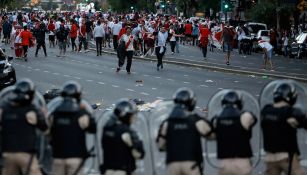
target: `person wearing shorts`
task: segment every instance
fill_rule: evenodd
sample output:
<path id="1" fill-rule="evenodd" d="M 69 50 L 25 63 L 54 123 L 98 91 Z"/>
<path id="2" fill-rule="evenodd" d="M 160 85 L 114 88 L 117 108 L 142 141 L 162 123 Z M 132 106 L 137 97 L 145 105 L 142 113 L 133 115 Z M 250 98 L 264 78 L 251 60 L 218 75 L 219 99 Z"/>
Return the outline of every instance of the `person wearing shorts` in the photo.
<path id="1" fill-rule="evenodd" d="M 271 44 L 263 40 L 260 40 L 258 43 L 258 45 L 262 48 L 263 52 L 264 63 L 263 68 L 264 69 L 266 69 L 266 65 L 269 64 L 272 72 L 273 70 L 272 58 L 273 46 Z"/>
<path id="2" fill-rule="evenodd" d="M 226 59 L 226 64 L 229 65 L 230 65 L 230 57 L 232 50 L 232 45 L 234 38 L 234 32 L 232 28 L 230 27 L 229 22 L 226 22 L 226 26 L 224 28 L 222 32 L 222 37 L 223 51 L 226 52 L 225 61 Z"/>

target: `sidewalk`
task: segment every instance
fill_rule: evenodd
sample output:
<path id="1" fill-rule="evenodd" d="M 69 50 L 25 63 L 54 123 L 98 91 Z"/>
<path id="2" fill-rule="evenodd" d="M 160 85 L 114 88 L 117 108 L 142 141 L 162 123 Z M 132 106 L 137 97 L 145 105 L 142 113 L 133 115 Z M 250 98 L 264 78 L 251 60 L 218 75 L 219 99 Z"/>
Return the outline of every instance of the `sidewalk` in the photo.
<path id="1" fill-rule="evenodd" d="M 252 53 L 252 55 L 239 55 L 235 49 L 231 57 L 231 65 L 227 66 L 225 63 L 224 57 L 225 57 L 223 52 L 216 49 L 211 53 L 208 48 L 207 60 L 205 60 L 202 55 L 201 51 L 198 47 L 194 46 L 180 45 L 179 49 L 180 53 L 171 54 L 169 45 L 167 47 L 167 51 L 165 55 L 164 62 L 168 63 L 201 68 L 224 72 L 234 73 L 239 74 L 244 74 L 252 77 L 259 76 L 265 78 L 271 77 L 281 79 L 292 79 L 303 82 L 307 83 L 307 60 L 305 59 L 300 60 L 296 59 L 291 59 L 287 57 L 279 56 L 273 56 L 272 60 L 275 67 L 274 71 L 266 70 L 261 69 L 263 63 L 263 59 L 261 53 Z M 138 59 L 152 61 L 156 61 L 156 57 L 148 56 L 144 58 L 137 56 L 133 58 Z M 113 48 L 103 48 L 103 52 L 110 54 L 116 54 Z M 91 42 L 93 49 L 96 48 L 94 42 Z"/>

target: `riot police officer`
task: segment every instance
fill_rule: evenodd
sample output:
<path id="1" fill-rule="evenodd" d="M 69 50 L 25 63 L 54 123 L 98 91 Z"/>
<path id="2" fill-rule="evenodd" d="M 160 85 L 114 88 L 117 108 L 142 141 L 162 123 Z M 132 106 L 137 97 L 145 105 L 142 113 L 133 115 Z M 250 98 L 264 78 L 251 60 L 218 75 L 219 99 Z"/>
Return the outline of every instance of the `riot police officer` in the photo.
<path id="1" fill-rule="evenodd" d="M 253 155 L 250 140 L 252 136 L 251 128 L 256 124 L 257 120 L 255 116 L 251 112 L 243 111 L 242 97 L 240 97 L 238 93 L 234 91 L 228 91 L 223 97 L 221 103 L 222 107 L 222 111 L 214 117 L 213 116 L 212 122 L 214 133 L 217 143 L 217 156 L 220 161 L 219 175 L 247 175 L 251 174 L 252 168 L 251 164 L 250 159 Z"/>
<path id="2" fill-rule="evenodd" d="M 211 127 L 208 121 L 196 114 L 194 110 L 196 103 L 196 98 L 193 91 L 187 88 L 179 88 L 174 95 L 173 99 L 175 104 L 175 106 L 167 119 L 163 121 L 160 127 L 156 141 L 160 151 L 166 151 L 166 157 L 167 171 L 169 175 L 198 175 L 202 174 L 203 160 L 202 154 L 201 137 L 205 137 L 210 135 L 211 131 Z"/>
<path id="3" fill-rule="evenodd" d="M 298 145 L 297 136 L 297 128 L 304 127 L 306 121 L 306 117 L 299 108 L 294 107 L 297 99 L 297 95 L 296 88 L 293 84 L 289 83 L 282 83 L 276 87 L 273 93 L 273 104 L 269 104 L 265 105 L 261 112 L 262 118 L 261 125 L 263 133 L 264 145 L 264 149 L 266 153 L 266 175 L 279 175 L 283 173 L 293 174 L 297 175 L 301 175 L 305 174 L 303 169 L 300 164 L 298 157 L 300 153 Z"/>
<path id="4" fill-rule="evenodd" d="M 19 175 L 21 171 L 22 174 L 37 175 L 41 175 L 40 170 L 36 156 L 37 150 L 36 145 L 38 136 L 36 130 L 46 131 L 48 129 L 45 116 L 45 111 L 42 106 L 36 106 L 34 103 L 34 99 L 36 95 L 35 87 L 32 81 L 28 79 L 23 79 L 17 83 L 15 87 L 12 88 L 12 91 L 7 93 L 8 97 L 2 97 L 1 101 L 5 99 L 8 101 L 1 103 L 0 111 L 1 125 L 1 139 L 2 154 L 4 161 L 3 175 Z"/>
<path id="5" fill-rule="evenodd" d="M 135 104 L 127 99 L 121 99 L 116 105 L 113 114 L 107 122 L 103 129 L 102 141 L 103 157 L 103 165 L 100 166 L 101 173 L 107 175 L 131 175 L 135 171 L 136 167 L 135 159 L 142 159 L 145 154 L 143 146 L 143 142 L 139 138 L 137 134 L 130 126 L 133 120 L 137 113 L 137 108 Z"/>
<path id="6" fill-rule="evenodd" d="M 96 133 L 96 125 L 95 121 L 92 116 L 92 111 L 90 105 L 86 101 L 82 100 L 81 95 L 81 85 L 74 81 L 69 81 L 63 85 L 61 93 L 61 97 L 57 97 L 48 104 L 49 116 L 50 121 L 51 125 L 50 133 L 51 137 L 51 143 L 53 151 L 53 173 L 57 175 L 71 175 L 82 174 L 82 169 L 84 162 L 87 158 L 89 156 L 86 145 L 86 133 Z M 52 110 L 50 106 L 55 106 Z"/>

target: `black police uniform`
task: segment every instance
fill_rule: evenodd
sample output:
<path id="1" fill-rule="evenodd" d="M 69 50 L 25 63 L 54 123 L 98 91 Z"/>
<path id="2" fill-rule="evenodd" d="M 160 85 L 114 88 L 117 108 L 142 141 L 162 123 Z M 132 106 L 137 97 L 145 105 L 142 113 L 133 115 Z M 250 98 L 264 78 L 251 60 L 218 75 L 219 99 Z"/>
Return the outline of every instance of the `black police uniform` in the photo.
<path id="1" fill-rule="evenodd" d="M 53 155 L 54 161 L 53 170 L 55 174 L 62 175 L 66 175 L 65 171 L 61 171 L 58 169 L 66 169 L 63 167 L 69 166 L 74 167 L 72 171 L 67 173 L 68 175 L 75 173 L 78 169 L 82 167 L 84 162 L 89 155 L 87 150 L 86 143 L 86 132 L 92 133 L 96 133 L 96 124 L 94 120 L 91 116 L 91 113 L 81 106 L 82 105 L 73 98 L 64 98 L 64 101 L 50 114 L 52 123 L 51 130 L 51 143 L 53 150 Z M 86 128 L 81 128 L 79 120 L 83 116 L 89 117 L 89 126 Z"/>
<path id="2" fill-rule="evenodd" d="M 132 149 L 134 149 L 141 154 L 139 158 L 143 158 L 145 154 L 142 141 L 138 137 L 134 130 L 131 129 L 129 125 L 119 121 L 116 116 L 112 116 L 104 127 L 103 131 L 102 144 L 104 154 L 103 155 L 104 162 L 101 168 L 103 174 L 106 170 L 123 171 L 130 175 L 135 171 L 136 167 L 135 157 L 132 154 Z M 123 141 L 122 136 L 125 133 L 129 133 L 132 139 L 132 147 L 129 146 Z"/>
<path id="3" fill-rule="evenodd" d="M 21 105 L 3 104 L 2 108 L 1 125 L 2 128 L 1 133 L 1 140 L 2 153 L 4 160 L 4 166 L 3 175 L 18 175 L 20 170 L 24 173 L 29 173 L 32 175 L 40 175 L 41 173 L 39 168 L 37 159 L 35 156 L 38 150 L 37 145 L 37 134 L 36 129 L 40 129 L 42 131 L 46 131 L 48 127 L 47 126 L 43 112 L 35 106 L 31 104 L 27 105 Z M 35 125 L 30 124 L 25 115 L 30 112 L 35 112 L 37 120 L 37 124 Z"/>
<path id="4" fill-rule="evenodd" d="M 263 132 L 264 143 L 264 147 L 265 151 L 272 153 L 286 152 L 286 153 L 290 152 L 294 154 L 300 154 L 297 140 L 297 128 L 293 128 L 287 121 L 290 117 L 294 118 L 298 121 L 299 125 L 298 127 L 302 127 L 306 120 L 304 114 L 298 109 L 288 106 L 283 107 L 279 108 L 275 107 L 272 105 L 268 105 L 263 108 L 262 113 L 262 119 L 261 124 Z"/>
<path id="5" fill-rule="evenodd" d="M 220 115 L 214 118 L 216 121 L 216 126 L 214 132 L 216 133 L 218 158 L 220 159 L 229 158 L 248 158 L 252 157 L 252 151 L 250 141 L 252 134 L 252 130 L 247 130 L 242 126 L 241 121 L 241 116 L 242 112 L 237 108 L 230 106 L 226 106 L 220 114 Z M 256 118 L 254 117 L 254 118 L 256 122 Z"/>
<path id="6" fill-rule="evenodd" d="M 174 162 L 187 161 L 193 161 L 197 162 L 197 165 L 201 165 L 203 161 L 202 151 L 201 144 L 201 136 L 197 129 L 195 124 L 200 120 L 205 120 L 194 114 L 192 114 L 180 107 L 175 107 L 173 111 L 170 115 L 168 119 L 166 120 L 168 124 L 166 139 L 167 144 L 166 148 L 167 156 L 166 160 L 167 164 Z"/>

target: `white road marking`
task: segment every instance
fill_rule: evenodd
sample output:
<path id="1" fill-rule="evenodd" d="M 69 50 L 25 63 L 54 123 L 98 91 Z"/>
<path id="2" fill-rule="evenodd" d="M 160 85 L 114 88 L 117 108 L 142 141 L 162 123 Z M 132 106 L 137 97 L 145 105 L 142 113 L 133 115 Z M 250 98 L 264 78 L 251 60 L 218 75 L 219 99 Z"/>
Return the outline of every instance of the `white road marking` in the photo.
<path id="1" fill-rule="evenodd" d="M 214 82 L 211 80 L 206 80 L 205 82 L 210 83 Z"/>
<path id="2" fill-rule="evenodd" d="M 160 97 L 155 97 L 160 100 L 164 100 L 166 98 Z"/>
<path id="3" fill-rule="evenodd" d="M 102 74 L 104 72 L 99 72 L 99 74 Z"/>
<path id="4" fill-rule="evenodd" d="M 47 71 L 45 70 L 45 71 L 42 72 L 49 73 L 49 71 Z"/>
<path id="5" fill-rule="evenodd" d="M 240 81 L 235 81 L 233 82 L 238 83 Z"/>
<path id="6" fill-rule="evenodd" d="M 64 77 L 72 77 L 69 75 L 64 75 Z"/>
<path id="7" fill-rule="evenodd" d="M 78 77 L 72 77 L 79 80 L 82 78 Z"/>
<path id="8" fill-rule="evenodd" d="M 130 89 L 126 89 L 126 91 L 136 92 L 134 91 L 136 90 Z"/>
<path id="9" fill-rule="evenodd" d="M 149 75 L 144 74 L 143 76 L 148 77 Z"/>
<path id="10" fill-rule="evenodd" d="M 162 77 L 156 77 L 154 78 L 160 79 Z"/>
<path id="11" fill-rule="evenodd" d="M 93 82 L 93 80 L 85 80 L 88 82 Z"/>
<path id="12" fill-rule="evenodd" d="M 152 88 L 152 90 L 156 90 L 158 88 Z"/>
<path id="13" fill-rule="evenodd" d="M 113 87 L 118 88 L 120 86 L 114 85 L 110 85 Z"/>
<path id="14" fill-rule="evenodd" d="M 98 84 L 104 85 L 106 83 L 102 82 L 98 82 Z"/>
<path id="15" fill-rule="evenodd" d="M 139 93 L 146 96 L 150 95 L 150 94 L 143 92 Z"/>
<path id="16" fill-rule="evenodd" d="M 40 71 L 40 69 L 33 69 L 36 71 Z"/>
<path id="17" fill-rule="evenodd" d="M 190 75 L 184 75 L 184 77 L 188 77 Z"/>
<path id="18" fill-rule="evenodd" d="M 225 88 L 218 88 L 218 90 L 223 90 Z"/>
<path id="19" fill-rule="evenodd" d="M 199 85 L 202 87 L 209 87 L 206 85 Z"/>
<path id="20" fill-rule="evenodd" d="M 175 81 L 172 79 L 166 79 L 169 81 Z"/>
<path id="21" fill-rule="evenodd" d="M 190 84 L 190 82 L 182 82 L 185 84 Z"/>
<path id="22" fill-rule="evenodd" d="M 59 73 L 53 73 L 51 74 L 58 75 L 59 75 Z"/>
<path id="23" fill-rule="evenodd" d="M 28 69 L 32 69 L 33 68 L 28 66 Z"/>

